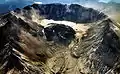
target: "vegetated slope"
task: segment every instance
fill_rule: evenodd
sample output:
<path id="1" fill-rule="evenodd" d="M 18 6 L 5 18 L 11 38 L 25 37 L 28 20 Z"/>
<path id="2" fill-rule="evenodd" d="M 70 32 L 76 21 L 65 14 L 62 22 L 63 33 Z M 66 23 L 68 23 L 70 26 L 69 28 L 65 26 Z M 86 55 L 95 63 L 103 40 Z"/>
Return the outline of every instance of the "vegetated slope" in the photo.
<path id="1" fill-rule="evenodd" d="M 120 70 L 119 63 L 120 43 L 118 34 L 120 33 L 118 31 L 119 29 L 116 23 L 110 19 L 105 15 L 104 14 L 90 8 L 86 8 L 76 4 L 67 5 L 57 4 L 44 4 L 40 5 L 34 4 L 21 9 L 17 9 L 0 17 L 0 70 L 1 74 L 89 74 L 87 73 L 94 74 L 115 74 L 119 73 L 119 68 Z"/>

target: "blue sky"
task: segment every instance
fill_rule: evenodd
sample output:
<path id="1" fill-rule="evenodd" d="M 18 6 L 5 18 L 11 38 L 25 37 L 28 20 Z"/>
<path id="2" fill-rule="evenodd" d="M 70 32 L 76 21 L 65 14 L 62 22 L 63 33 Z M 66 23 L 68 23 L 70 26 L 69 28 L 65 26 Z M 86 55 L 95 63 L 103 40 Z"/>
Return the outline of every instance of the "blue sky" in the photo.
<path id="1" fill-rule="evenodd" d="M 54 3 L 52 2 L 60 3 L 58 2 L 63 3 L 73 3 L 87 1 L 96 1 L 103 2 L 107 3 L 111 1 L 115 2 L 120 3 L 120 0 L 0 0 L 0 4 L 3 3 L 1 4 L 8 2 L 12 2 L 10 1 L 15 2 L 28 2 L 39 1 L 43 3 Z"/>

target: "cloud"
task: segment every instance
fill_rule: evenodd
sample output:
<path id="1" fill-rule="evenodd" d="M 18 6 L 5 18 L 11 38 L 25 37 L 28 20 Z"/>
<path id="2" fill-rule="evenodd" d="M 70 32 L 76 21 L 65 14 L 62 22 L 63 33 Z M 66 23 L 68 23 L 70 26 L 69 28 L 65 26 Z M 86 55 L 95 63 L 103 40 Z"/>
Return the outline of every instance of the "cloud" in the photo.
<path id="1" fill-rule="evenodd" d="M 34 1 L 35 4 L 42 4 L 42 2 Z"/>
<path id="2" fill-rule="evenodd" d="M 111 1 L 112 0 L 99 0 L 99 2 L 102 2 L 107 3 Z"/>

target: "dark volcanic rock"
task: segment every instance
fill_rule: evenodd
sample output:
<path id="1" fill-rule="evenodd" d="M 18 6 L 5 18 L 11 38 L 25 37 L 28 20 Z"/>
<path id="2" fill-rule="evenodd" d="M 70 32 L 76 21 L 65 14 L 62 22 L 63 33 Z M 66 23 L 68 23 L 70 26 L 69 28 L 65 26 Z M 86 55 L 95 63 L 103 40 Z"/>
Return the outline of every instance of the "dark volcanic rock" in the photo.
<path id="1" fill-rule="evenodd" d="M 40 11 L 39 14 L 42 15 L 46 15 L 44 16 L 48 19 L 61 20 L 66 20 L 75 22 L 84 23 L 82 22 L 88 23 L 86 22 L 91 22 L 95 21 L 100 20 L 106 17 L 106 15 L 104 15 L 104 14 L 92 9 L 93 8 L 86 8 L 76 4 L 67 5 L 57 4 L 51 4 L 43 5 L 45 4 L 41 5 L 33 4 L 32 6 L 24 7 L 28 10 L 32 7 Z"/>
<path id="2" fill-rule="evenodd" d="M 117 24 L 102 13 L 90 8 L 86 8 L 76 4 L 69 5 L 55 4 L 46 4 L 38 5 L 34 4 L 23 8 L 24 9 L 17 9 L 1 16 L 0 19 L 0 70 L 0 74 L 118 74 L 120 73 L 119 68 L 120 70 L 120 49 L 120 41 L 116 31 L 116 28 L 118 28 Z M 57 21 L 67 21 L 66 23 L 62 24 L 53 22 L 46 25 L 44 24 L 46 23 L 41 23 L 44 19 Z M 78 23 L 76 24 L 70 24 L 69 25 L 68 21 L 71 22 Z M 86 29 L 86 26 L 90 28 Z M 80 23 L 84 23 L 84 25 L 82 24 Z"/>
<path id="3" fill-rule="evenodd" d="M 52 41 L 59 42 L 63 44 L 68 44 L 72 41 L 71 40 L 75 38 L 75 34 L 74 36 L 75 32 L 71 27 L 63 25 L 64 24 L 59 24 L 51 23 L 48 25 L 54 25 L 46 28 L 44 28 L 44 31 L 48 41 Z"/>

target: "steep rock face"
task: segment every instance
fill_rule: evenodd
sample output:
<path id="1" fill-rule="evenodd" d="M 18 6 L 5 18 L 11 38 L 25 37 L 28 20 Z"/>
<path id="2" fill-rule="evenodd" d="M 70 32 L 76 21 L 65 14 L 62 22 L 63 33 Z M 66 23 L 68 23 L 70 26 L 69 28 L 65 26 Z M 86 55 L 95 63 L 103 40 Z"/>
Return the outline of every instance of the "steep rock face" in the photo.
<path id="1" fill-rule="evenodd" d="M 45 4 L 41 5 L 34 4 L 31 6 L 24 7 L 23 12 L 26 12 L 24 15 L 29 15 L 31 14 L 27 14 L 27 11 L 28 12 L 32 10 L 32 9 L 36 9 L 37 14 L 40 15 L 41 15 L 48 19 L 59 20 L 64 20 L 80 23 L 87 22 L 91 22 L 95 21 L 100 20 L 106 17 L 107 16 L 102 13 L 92 9 L 93 8 L 86 8 L 76 4 L 67 5 L 57 4 L 51 4 L 43 5 Z M 17 10 L 19 11 L 15 10 L 19 13 L 21 11 Z"/>
<path id="2" fill-rule="evenodd" d="M 22 9 L 17 9 L 0 17 L 0 70 L 1 74 L 119 74 L 120 72 L 119 71 L 120 67 L 119 66 L 120 61 L 119 57 L 120 49 L 119 43 L 120 44 L 119 38 L 117 35 L 116 29 L 120 29 L 116 26 L 118 24 L 113 22 L 115 21 L 110 20 L 106 15 L 90 8 L 85 8 L 79 5 L 74 4 L 70 5 L 54 4 L 47 4 L 39 5 L 33 4 L 33 5 L 25 7 Z"/>

